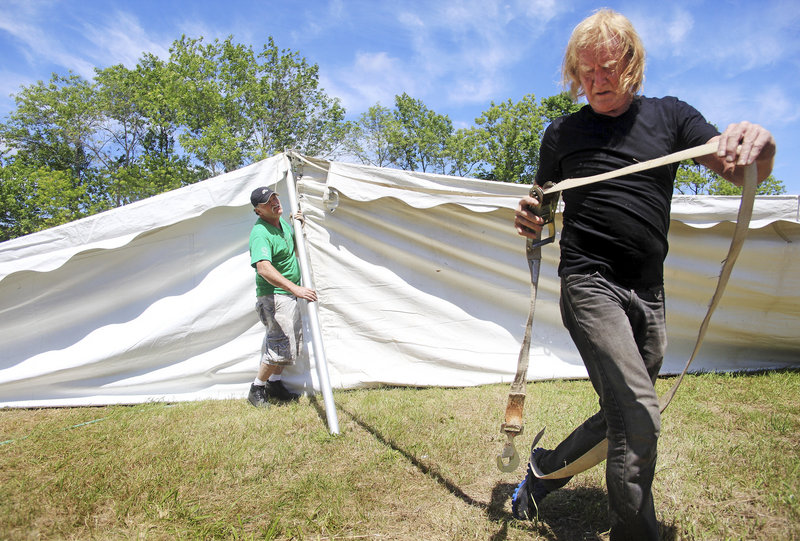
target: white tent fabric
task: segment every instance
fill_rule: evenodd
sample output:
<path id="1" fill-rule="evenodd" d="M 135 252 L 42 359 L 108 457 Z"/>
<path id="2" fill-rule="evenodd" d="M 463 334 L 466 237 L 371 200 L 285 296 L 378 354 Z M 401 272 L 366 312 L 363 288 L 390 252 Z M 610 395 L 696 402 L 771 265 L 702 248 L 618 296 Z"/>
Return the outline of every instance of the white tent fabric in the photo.
<path id="1" fill-rule="evenodd" d="M 87 405 L 243 397 L 256 371 L 263 328 L 254 310 L 254 272 L 249 265 L 247 238 L 254 219 L 248 194 L 259 185 L 275 185 L 284 192 L 289 159 L 281 154 L 231 173 L 79 221 L 0 244 L 0 407 L 30 407 Z M 303 174 L 298 183 L 313 277 L 320 298 L 319 315 L 331 384 L 335 389 L 375 385 L 463 386 L 512 381 L 528 308 L 529 280 L 523 240 L 513 231 L 513 209 L 528 187 L 303 158 Z M 798 196 L 758 197 L 749 236 L 694 366 L 695 370 L 748 370 L 800 365 L 800 249 L 800 203 Z M 674 197 L 666 282 L 670 347 L 662 374 L 679 372 L 690 352 L 727 250 L 738 206 L 737 197 Z M 557 245 L 545 246 L 528 379 L 586 377 L 585 369 L 561 323 L 558 310 Z M 319 389 L 311 354 L 284 373 L 287 384 L 297 390 Z"/>

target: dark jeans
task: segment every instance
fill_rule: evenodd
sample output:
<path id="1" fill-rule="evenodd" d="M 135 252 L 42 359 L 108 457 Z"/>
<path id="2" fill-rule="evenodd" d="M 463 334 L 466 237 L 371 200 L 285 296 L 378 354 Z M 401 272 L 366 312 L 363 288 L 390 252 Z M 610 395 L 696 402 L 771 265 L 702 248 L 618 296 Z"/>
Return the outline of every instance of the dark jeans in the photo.
<path id="1" fill-rule="evenodd" d="M 588 419 L 552 451 L 542 456 L 537 462 L 544 472 L 554 471 L 579 457 L 605 438 L 609 440 L 606 471 L 612 539 L 657 540 L 659 536 L 651 489 L 655 470 L 660 422 L 659 402 L 653 386 L 661 366 L 666 345 L 666 332 L 663 287 L 637 291 L 624 288 L 596 273 L 589 275 L 576 275 L 563 278 L 561 285 L 561 307 L 562 319 L 581 355 L 600 402 L 600 411 Z M 547 488 L 554 489 L 564 485 L 569 479 L 545 481 Z"/>

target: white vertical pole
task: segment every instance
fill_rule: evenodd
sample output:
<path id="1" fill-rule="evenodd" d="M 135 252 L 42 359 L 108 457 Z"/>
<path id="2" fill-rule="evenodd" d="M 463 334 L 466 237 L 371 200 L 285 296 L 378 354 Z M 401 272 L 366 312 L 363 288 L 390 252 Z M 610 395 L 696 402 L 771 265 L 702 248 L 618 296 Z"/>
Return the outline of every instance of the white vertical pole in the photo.
<path id="1" fill-rule="evenodd" d="M 320 329 L 317 302 L 309 302 L 298 299 L 306 307 L 307 323 L 311 333 L 311 339 L 313 346 L 313 353 L 321 390 L 323 397 L 330 434 L 339 435 L 338 419 L 335 407 Z M 296 237 L 297 254 L 300 266 L 302 282 L 305 287 L 314 288 L 305 241 L 305 235 L 301 221 L 294 218 L 299 209 L 295 181 L 291 169 L 290 162 L 287 158 L 286 182 L 292 221 Z"/>

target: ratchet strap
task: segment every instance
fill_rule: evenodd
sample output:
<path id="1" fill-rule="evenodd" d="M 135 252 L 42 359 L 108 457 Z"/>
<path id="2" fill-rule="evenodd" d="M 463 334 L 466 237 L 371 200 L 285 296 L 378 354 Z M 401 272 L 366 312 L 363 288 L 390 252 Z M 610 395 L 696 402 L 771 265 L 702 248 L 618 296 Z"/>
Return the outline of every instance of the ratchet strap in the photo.
<path id="1" fill-rule="evenodd" d="M 757 182 L 757 167 L 753 164 L 745 168 L 743 191 L 736 225 L 728 253 L 723 263 L 717 285 L 700 328 L 694 349 L 683 370 L 670 390 L 660 398 L 660 412 L 664 411 L 670 403 L 695 357 L 704 339 L 711 316 L 719 303 L 746 236 L 753 208 Z M 513 444 L 513 438 L 523 431 L 522 408 L 525 396 L 525 386 L 536 292 L 538 281 L 539 265 L 531 262 L 531 244 L 540 250 L 542 243 L 537 246 L 529 241 L 527 251 L 531 268 L 532 292 L 530 309 L 515 379 L 512 385 L 506 410 L 506 421 L 500 428 L 509 438 L 502 452 L 497 458 L 498 469 L 507 472 L 513 471 L 519 463 L 519 457 Z M 554 194 L 556 198 L 561 191 L 630 174 L 665 165 L 714 153 L 718 143 L 709 143 L 598 175 L 575 179 L 568 179 L 541 190 L 542 199 L 532 190 L 531 194 L 541 202 Z M 530 464 L 534 474 L 541 479 L 559 479 L 573 476 L 598 464 L 607 458 L 608 440 L 604 439 L 593 448 L 573 462 L 554 472 L 543 474 L 535 463 Z M 542 429 L 535 437 L 531 447 L 535 447 L 546 429 Z M 539 264 L 542 256 L 539 250 L 538 259 Z"/>
<path id="2" fill-rule="evenodd" d="M 505 415 L 505 421 L 500 427 L 507 437 L 506 444 L 497 459 L 498 468 L 505 472 L 514 471 L 519 464 L 519 455 L 514 445 L 513 439 L 523 431 L 523 409 L 525 397 L 525 388 L 533 323 L 541 262 L 541 247 L 555 241 L 555 218 L 560 192 L 554 190 L 546 196 L 542 187 L 534 185 L 529 193 L 541 203 L 531 210 L 541 217 L 548 229 L 549 237 L 542 239 L 540 232 L 535 239 L 528 239 L 526 243 L 526 254 L 531 276 L 531 290 L 529 311 L 523 340 L 518 359 L 517 370 L 509 394 Z M 552 187 L 553 183 L 546 183 L 545 189 Z"/>

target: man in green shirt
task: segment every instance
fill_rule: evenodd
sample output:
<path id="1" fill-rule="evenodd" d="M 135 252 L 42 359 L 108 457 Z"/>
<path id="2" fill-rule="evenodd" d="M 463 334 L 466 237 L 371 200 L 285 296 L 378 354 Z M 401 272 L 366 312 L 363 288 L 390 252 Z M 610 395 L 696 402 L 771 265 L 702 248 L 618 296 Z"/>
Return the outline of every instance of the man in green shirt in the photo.
<path id="1" fill-rule="evenodd" d="M 314 290 L 300 285 L 301 275 L 298 261 L 295 252 L 294 232 L 290 224 L 281 217 L 283 210 L 277 194 L 269 187 L 259 187 L 251 193 L 251 202 L 258 218 L 251 231 L 249 241 L 251 265 L 256 270 L 256 291 L 257 297 L 256 310 L 266 329 L 262 347 L 258 373 L 250 389 L 248 400 L 256 407 L 267 406 L 269 398 L 285 401 L 294 399 L 298 396 L 289 392 L 281 381 L 281 374 L 285 366 L 293 365 L 302 345 L 302 326 L 297 301 L 298 297 L 314 303 L 318 297 Z"/>

